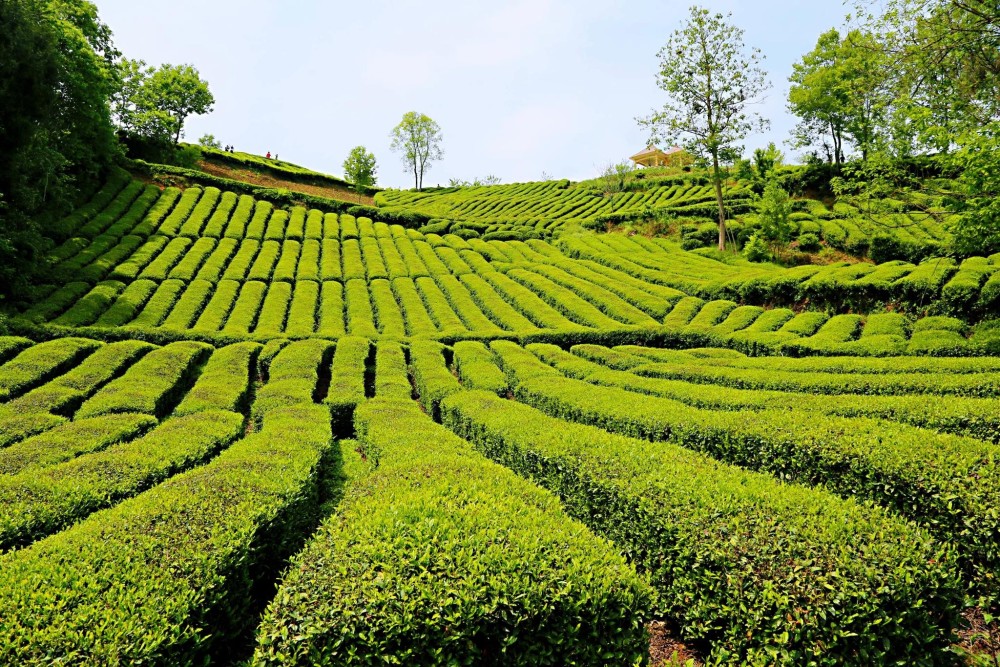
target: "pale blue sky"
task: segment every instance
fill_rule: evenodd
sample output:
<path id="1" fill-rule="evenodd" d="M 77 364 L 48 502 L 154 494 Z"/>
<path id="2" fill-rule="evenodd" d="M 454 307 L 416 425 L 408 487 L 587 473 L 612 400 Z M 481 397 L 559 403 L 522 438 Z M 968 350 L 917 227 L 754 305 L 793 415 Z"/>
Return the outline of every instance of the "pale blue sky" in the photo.
<path id="1" fill-rule="evenodd" d="M 111 26 L 119 50 L 150 63 L 191 63 L 198 68 L 216 96 L 215 112 L 188 120 L 185 137 L 192 142 L 207 131 L 242 150 L 263 154 L 269 150 L 290 161 L 333 174 L 341 174 L 344 157 L 353 145 L 363 144 L 375 153 L 379 164 L 379 185 L 412 188 L 412 178 L 389 148 L 389 132 L 407 110 L 418 110 L 434 118 L 442 126 L 445 156 L 425 175 L 425 186 L 495 173 L 505 182 L 536 180 L 543 174 L 576 180 L 595 176 L 605 164 L 625 158 L 645 146 L 646 134 L 633 120 L 663 102 L 663 94 L 656 86 L 657 52 L 688 12 L 690 0 L 516 0 L 512 2 L 377 0 L 371 2 L 231 0 L 172 0 L 166 4 L 141 0 L 96 0 L 103 20 Z M 814 46 L 821 31 L 841 25 L 848 8 L 839 0 L 703 0 L 702 6 L 733 14 L 732 21 L 746 31 L 745 43 L 763 50 L 773 86 L 760 111 L 772 121 L 771 132 L 747 139 L 747 151 L 771 141 L 784 142 L 795 122 L 784 109 L 791 65 Z"/>

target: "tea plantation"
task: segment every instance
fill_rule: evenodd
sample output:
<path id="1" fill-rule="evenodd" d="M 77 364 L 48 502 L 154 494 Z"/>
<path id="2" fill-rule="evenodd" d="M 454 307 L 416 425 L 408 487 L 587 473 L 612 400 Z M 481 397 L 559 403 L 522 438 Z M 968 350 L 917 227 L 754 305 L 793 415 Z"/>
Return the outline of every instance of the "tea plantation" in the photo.
<path id="1" fill-rule="evenodd" d="M 664 209 L 692 216 L 715 196 L 692 179 L 646 184 L 613 205 L 586 185 L 561 182 L 380 193 L 363 215 L 283 203 L 203 184 L 161 187 L 120 172 L 58 225 L 51 273 L 0 341 L 0 664 L 492 665 L 646 665 L 653 620 L 707 664 L 948 665 L 960 661 L 958 630 L 1000 611 L 1000 331 L 1000 256 L 954 259 L 934 256 L 946 233 L 932 225 L 902 225 L 897 238 L 904 253 L 885 261 L 785 267 L 714 258 L 678 240 L 596 231 L 635 212 Z M 796 227 L 863 256 L 872 248 L 852 209 L 805 203 Z M 733 187 L 726 195 L 737 213 L 746 194 Z"/>

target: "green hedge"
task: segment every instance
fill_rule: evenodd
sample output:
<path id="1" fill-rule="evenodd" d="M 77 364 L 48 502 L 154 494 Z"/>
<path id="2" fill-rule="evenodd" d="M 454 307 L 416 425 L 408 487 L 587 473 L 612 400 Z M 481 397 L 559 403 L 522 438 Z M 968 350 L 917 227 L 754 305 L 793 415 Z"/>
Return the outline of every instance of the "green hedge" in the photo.
<path id="1" fill-rule="evenodd" d="M 112 381 L 83 403 L 77 413 L 77 417 L 88 417 L 117 412 L 140 412 L 161 417 L 166 416 L 186 392 L 195 378 L 200 364 L 210 355 L 213 349 L 204 343 L 190 341 L 173 343 L 148 353 L 122 376 Z"/>
<path id="2" fill-rule="evenodd" d="M 310 403 L 319 398 L 316 394 L 319 384 L 320 372 L 329 366 L 333 350 L 332 342 L 323 340 L 307 340 L 293 342 L 282 348 L 269 365 L 267 383 L 258 390 L 252 408 L 253 419 L 259 423 L 266 419 L 267 413 L 283 407 L 288 407 L 298 404 Z"/>
<path id="3" fill-rule="evenodd" d="M 243 429 L 243 416 L 220 411 L 207 411 L 169 420 L 142 438 L 78 457 L 44 469 L 0 478 L 0 549 L 22 546 L 36 539 L 52 533 L 95 511 L 141 491 L 180 471 L 203 462 L 238 438 Z"/>
<path id="4" fill-rule="evenodd" d="M 0 450 L 0 475 L 12 475 L 35 471 L 57 464 L 83 454 L 99 451 L 113 445 L 131 440 L 154 428 L 158 423 L 156 419 L 148 415 L 123 413 L 78 420 L 64 424 Z"/>
<path id="5" fill-rule="evenodd" d="M 357 408 L 355 420 L 365 464 L 351 464 L 356 476 L 338 510 L 294 561 L 259 628 L 253 665 L 328 664 L 639 664 L 649 652 L 644 626 L 652 592 L 607 544 L 564 516 L 557 498 L 474 454 L 469 445 L 432 422 L 411 401 L 374 399 Z M 345 449 L 344 456 L 357 461 L 358 453 Z"/>
<path id="6" fill-rule="evenodd" d="M 69 337 L 38 344 L 25 349 L 0 367 L 0 401 L 8 401 L 31 389 L 44 383 L 70 369 L 101 346 L 101 342 L 80 338 Z"/>
<path id="7" fill-rule="evenodd" d="M 643 357 L 591 345 L 573 346 L 572 354 L 552 345 L 536 345 L 527 346 L 535 354 L 568 375 L 596 384 L 615 387 L 676 400 L 695 407 L 727 411 L 777 409 L 810 410 L 832 415 L 877 418 L 1000 443 L 1000 399 L 951 397 L 944 401 L 919 395 L 886 396 L 824 395 L 766 390 L 747 390 L 715 385 L 644 377 L 614 369 L 634 367 L 644 362 Z M 814 359 L 774 359 L 746 359 L 746 361 L 774 361 L 781 368 L 783 361 L 814 361 Z M 743 359 L 721 359 L 713 356 L 712 365 L 727 366 Z M 841 358 L 835 360 L 861 362 L 866 360 L 855 358 Z M 845 363 L 836 372 L 849 372 Z M 692 362 L 694 357 L 678 351 Z M 896 359 L 908 362 L 911 358 L 901 357 Z"/>
<path id="8" fill-rule="evenodd" d="M 207 465 L 178 476 L 112 509 L 94 515 L 64 531 L 7 557 L 0 575 L 0 663 L 13 665 L 92 664 L 200 665 L 232 659 L 232 647 L 245 638 L 258 616 L 257 600 L 269 589 L 289 554 L 293 553 L 317 520 L 318 482 L 330 439 L 328 413 L 323 407 L 308 405 L 285 409 L 269 414 L 262 432 L 244 438 Z M 212 421 L 225 413 L 198 413 L 183 420 Z"/>
<path id="9" fill-rule="evenodd" d="M 499 342 L 495 346 L 509 374 L 516 377 L 515 396 L 561 418 L 602 426 L 627 435 L 674 442 L 746 468 L 772 473 L 782 479 L 821 485 L 844 496 L 871 499 L 922 524 L 948 544 L 956 545 L 963 568 L 975 590 L 989 598 L 992 606 L 1000 605 L 1000 590 L 993 574 L 1000 565 L 1000 521 L 994 499 L 1000 484 L 1000 454 L 993 445 L 975 439 L 930 433 L 926 430 L 869 419 L 826 416 L 807 411 L 765 410 L 754 412 L 720 412 L 693 408 L 675 401 L 566 378 L 528 352 Z"/>
<path id="10" fill-rule="evenodd" d="M 493 354 L 484 343 L 477 341 L 462 341 L 454 343 L 454 365 L 457 373 L 466 387 L 490 392 L 503 397 L 509 390 L 509 385 L 506 377 L 497 364 Z"/>
<path id="11" fill-rule="evenodd" d="M 410 354 L 414 383 L 421 403 L 426 411 L 436 420 L 440 417 L 440 403 L 447 396 L 461 389 L 459 382 L 449 370 L 444 357 L 446 347 L 434 341 L 414 340 L 410 345 Z"/>
<path id="12" fill-rule="evenodd" d="M 325 401 L 330 410 L 335 432 L 339 435 L 350 434 L 352 427 L 353 414 L 357 405 L 366 398 L 366 377 L 367 367 L 374 364 L 373 349 L 370 341 L 365 338 L 347 336 L 338 340 L 333 357 L 330 385 Z"/>
<path id="13" fill-rule="evenodd" d="M 123 341 L 102 346 L 69 371 L 9 402 L 0 405 L 0 417 L 16 414 L 46 411 L 68 416 L 75 412 L 86 398 L 110 381 L 119 376 L 138 359 L 153 349 L 152 345 L 139 341 Z"/>
<path id="14" fill-rule="evenodd" d="M 649 443 L 566 422 L 484 392 L 459 392 L 444 400 L 442 411 L 445 424 L 493 458 L 559 494 L 570 513 L 616 543 L 657 588 L 659 612 L 678 623 L 681 639 L 704 649 L 711 663 L 789 665 L 952 664 L 951 630 L 965 601 L 950 549 L 934 543 L 927 533 L 880 510 L 809 489 L 780 483 L 769 476 L 744 471 L 667 443 Z"/>
<path id="15" fill-rule="evenodd" d="M 259 343 L 245 342 L 224 347 L 214 351 L 189 392 L 184 397 L 172 414 L 178 416 L 209 410 L 223 410 L 243 413 L 247 411 L 252 384 L 256 376 L 257 360 L 262 348 Z"/>

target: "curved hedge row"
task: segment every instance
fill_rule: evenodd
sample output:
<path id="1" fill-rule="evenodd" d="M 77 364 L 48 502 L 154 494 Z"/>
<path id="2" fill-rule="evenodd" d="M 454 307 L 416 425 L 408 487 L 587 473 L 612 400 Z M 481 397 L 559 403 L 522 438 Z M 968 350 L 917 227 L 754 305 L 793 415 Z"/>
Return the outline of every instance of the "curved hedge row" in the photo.
<path id="1" fill-rule="evenodd" d="M 963 599 L 950 550 L 933 542 L 925 532 L 883 512 L 812 490 L 778 483 L 773 478 L 722 465 L 702 455 L 665 443 L 647 443 L 549 417 L 532 408 L 482 392 L 459 392 L 445 399 L 441 407 L 445 424 L 490 456 L 559 494 L 570 513 L 619 545 L 657 589 L 659 610 L 679 623 L 682 638 L 706 647 L 710 660 L 734 664 L 882 664 L 899 660 L 914 664 L 949 664 L 950 629 Z"/>
<path id="2" fill-rule="evenodd" d="M 421 664 L 636 664 L 649 652 L 644 623 L 652 595 L 645 583 L 603 542 L 563 515 L 557 498 L 474 454 L 470 446 L 434 423 L 409 400 L 377 398 L 359 406 L 354 418 L 365 463 L 357 465 L 344 501 L 292 564 L 258 631 L 253 665 L 406 663 Z M 344 451 L 344 457 L 358 458 L 356 451 Z"/>

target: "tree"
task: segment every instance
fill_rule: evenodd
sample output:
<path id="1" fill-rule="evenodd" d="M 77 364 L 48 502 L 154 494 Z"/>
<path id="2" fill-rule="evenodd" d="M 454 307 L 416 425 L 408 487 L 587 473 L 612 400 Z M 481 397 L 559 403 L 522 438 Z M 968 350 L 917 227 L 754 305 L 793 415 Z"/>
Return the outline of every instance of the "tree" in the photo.
<path id="1" fill-rule="evenodd" d="M 392 139 L 391 149 L 399 154 L 404 164 L 410 168 L 414 175 L 416 189 L 421 191 L 424 172 L 430 168 L 430 163 L 443 157 L 441 129 L 438 124 L 429 117 L 421 113 L 413 111 L 405 113 L 399 124 L 393 129 L 390 135 Z"/>
<path id="2" fill-rule="evenodd" d="M 115 83 L 112 62 L 117 56 L 108 27 L 99 21 L 96 6 L 83 0 L 0 0 L 0 24 L 7 39 L 0 39 L 0 189 L 0 298 L 24 291 L 34 273 L 46 267 L 42 257 L 48 243 L 41 221 L 44 213 L 58 214 L 70 207 L 80 188 L 96 183 L 118 152 L 108 102 Z"/>
<path id="3" fill-rule="evenodd" d="M 863 160 L 874 149 L 889 101 L 884 84 L 882 53 L 873 37 L 858 30 L 851 31 L 843 40 L 837 30 L 833 29 L 821 35 L 814 49 L 793 65 L 788 110 L 801 119 L 792 134 L 795 147 L 822 145 L 829 161 L 839 166 L 845 161 L 845 141 L 861 150 Z"/>
<path id="4" fill-rule="evenodd" d="M 891 139 L 874 176 L 864 171 L 851 182 L 834 184 L 868 202 L 877 213 L 884 211 L 879 202 L 901 200 L 918 209 L 928 193 L 940 196 L 952 214 L 947 221 L 955 238 L 955 250 L 961 254 L 987 254 L 1000 248 L 1000 208 L 996 204 L 1000 190 L 1000 80 L 1000 6 L 993 0 L 888 0 L 871 9 L 872 0 L 855 0 L 855 21 L 866 33 L 879 35 L 877 48 L 886 55 L 878 72 L 894 99 L 889 124 Z M 932 183 L 917 181 L 905 167 L 892 161 L 904 151 L 933 155 L 932 163 L 945 175 L 957 175 L 956 180 Z M 926 215 L 944 218 L 938 211 L 927 210 Z"/>
<path id="5" fill-rule="evenodd" d="M 766 183 L 762 197 L 757 201 L 757 212 L 759 217 L 760 227 L 758 234 L 762 240 L 772 243 L 788 243 L 791 233 L 790 217 L 791 211 L 791 201 L 787 193 L 773 179 Z"/>
<path id="6" fill-rule="evenodd" d="M 205 134 L 198 140 L 198 144 L 205 147 L 217 149 L 221 149 L 222 147 L 221 143 L 217 140 L 213 134 Z"/>
<path id="7" fill-rule="evenodd" d="M 139 103 L 142 108 L 156 110 L 167 114 L 174 120 L 174 144 L 178 143 L 183 131 L 184 122 L 188 116 L 204 114 L 210 112 L 215 101 L 206 81 L 201 78 L 197 70 L 192 65 L 162 65 L 151 73 L 142 86 L 139 96 Z"/>
<path id="8" fill-rule="evenodd" d="M 375 156 L 364 147 L 359 145 L 351 149 L 343 165 L 344 172 L 348 180 L 354 184 L 356 192 L 364 189 L 375 185 L 377 168 Z"/>
<path id="9" fill-rule="evenodd" d="M 610 200 L 612 213 L 615 210 L 616 195 L 626 190 L 628 182 L 631 182 L 634 176 L 635 168 L 633 164 L 627 161 L 623 161 L 616 163 L 608 164 L 602 172 L 599 178 L 602 196 Z"/>
<path id="10" fill-rule="evenodd" d="M 128 137 L 137 138 L 154 145 L 178 144 L 182 132 L 184 121 L 189 115 L 209 112 L 214 101 L 207 83 L 200 78 L 196 70 L 190 66 L 163 65 L 158 68 L 147 66 L 146 61 L 123 59 L 118 64 L 116 70 L 119 84 L 111 99 L 113 116 L 121 131 Z"/>
<path id="11" fill-rule="evenodd" d="M 709 160 L 718 208 L 719 249 L 724 251 L 726 242 L 726 219 L 723 198 L 721 161 L 727 155 L 741 152 L 737 145 L 750 131 L 767 128 L 769 122 L 747 108 L 760 101 L 763 94 L 770 86 L 761 65 L 764 57 L 758 49 L 747 50 L 743 42 L 743 31 L 727 22 L 727 17 L 693 5 L 688 21 L 671 35 L 667 43 L 659 53 L 660 65 L 658 84 L 669 96 L 663 109 L 638 122 L 651 130 L 653 142 L 682 143 L 691 153 Z"/>

